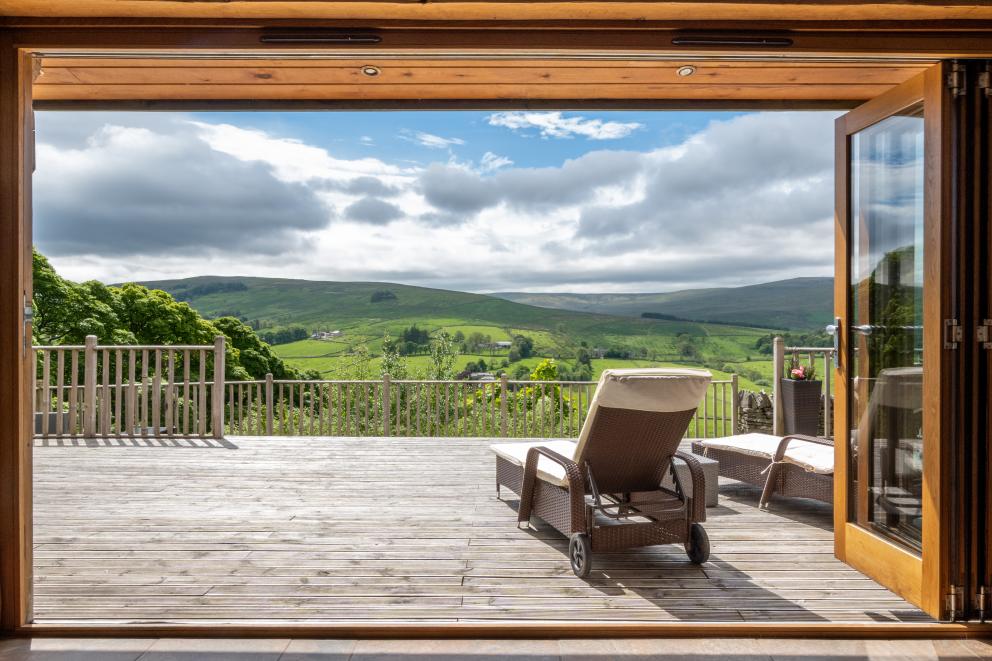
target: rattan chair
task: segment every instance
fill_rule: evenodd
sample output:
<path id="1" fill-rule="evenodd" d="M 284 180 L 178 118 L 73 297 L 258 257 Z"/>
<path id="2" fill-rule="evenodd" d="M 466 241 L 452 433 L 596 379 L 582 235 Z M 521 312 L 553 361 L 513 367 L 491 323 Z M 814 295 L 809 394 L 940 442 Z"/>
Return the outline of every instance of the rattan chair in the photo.
<path id="1" fill-rule="evenodd" d="M 727 437 L 695 441 L 691 445 L 694 454 L 718 460 L 720 476 L 762 487 L 759 508 L 766 510 L 772 495 L 808 498 L 828 503 L 833 503 L 834 452 L 832 439 L 801 435 L 788 435 L 783 437 L 759 433 L 752 433 Z"/>
<path id="2" fill-rule="evenodd" d="M 705 477 L 696 457 L 677 449 L 712 377 L 706 371 L 653 368 L 645 369 L 604 370 L 577 442 L 562 440 L 495 444 L 497 497 L 504 486 L 520 496 L 518 525 L 528 525 L 532 514 L 569 537 L 569 560 L 576 576 L 587 577 L 592 567 L 592 554 L 658 544 L 683 544 L 692 563 L 704 563 L 709 557 L 709 540 L 701 524 L 705 519 Z M 692 485 L 687 492 L 672 465 L 676 457 L 688 464 Z M 667 472 L 672 473 L 674 489 L 662 488 L 661 483 Z M 685 493 L 699 494 L 694 499 Z"/>

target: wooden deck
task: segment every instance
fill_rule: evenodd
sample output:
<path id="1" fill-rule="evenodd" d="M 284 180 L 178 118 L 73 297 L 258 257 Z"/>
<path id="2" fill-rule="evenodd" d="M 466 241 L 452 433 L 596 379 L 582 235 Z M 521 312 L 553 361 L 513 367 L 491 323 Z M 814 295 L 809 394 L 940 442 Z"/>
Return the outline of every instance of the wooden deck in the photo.
<path id="1" fill-rule="evenodd" d="M 920 611 L 833 558 L 830 507 L 801 500 L 774 500 L 772 513 L 757 510 L 758 490 L 736 483 L 723 484 L 720 507 L 710 509 L 707 525 L 713 550 L 710 563 L 700 567 L 689 564 L 682 548 L 671 546 L 596 556 L 592 577 L 585 582 L 573 576 L 565 556 L 566 539 L 544 525 L 528 532 L 516 529 L 514 507 L 494 498 L 494 463 L 482 439 L 232 438 L 224 442 L 167 440 L 35 441 L 35 615 L 37 621 L 378 621 L 599 620 L 754 621 L 928 621 Z"/>

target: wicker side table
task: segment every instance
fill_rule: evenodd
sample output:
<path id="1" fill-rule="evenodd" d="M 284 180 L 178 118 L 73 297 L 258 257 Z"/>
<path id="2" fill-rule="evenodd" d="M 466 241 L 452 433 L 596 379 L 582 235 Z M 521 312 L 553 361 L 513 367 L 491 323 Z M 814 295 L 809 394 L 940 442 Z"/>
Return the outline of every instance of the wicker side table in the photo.
<path id="1" fill-rule="evenodd" d="M 719 480 L 719 462 L 711 458 L 697 455 L 696 458 L 702 466 L 705 478 L 705 502 L 707 507 L 714 507 L 718 505 Z M 691 478 L 688 467 L 682 460 L 674 459 L 675 467 L 681 483 L 690 497 L 694 494 L 691 482 Z M 664 479 L 661 485 L 669 488 L 674 488 L 672 477 L 669 472 Z"/>

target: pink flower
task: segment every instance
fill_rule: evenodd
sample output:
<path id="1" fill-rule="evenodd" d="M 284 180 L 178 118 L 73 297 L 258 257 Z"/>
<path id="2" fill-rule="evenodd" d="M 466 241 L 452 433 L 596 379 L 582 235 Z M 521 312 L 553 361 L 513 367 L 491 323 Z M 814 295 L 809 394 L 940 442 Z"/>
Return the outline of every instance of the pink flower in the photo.
<path id="1" fill-rule="evenodd" d="M 802 366 L 798 368 L 791 369 L 791 374 L 794 379 L 801 380 L 805 378 L 805 370 Z"/>

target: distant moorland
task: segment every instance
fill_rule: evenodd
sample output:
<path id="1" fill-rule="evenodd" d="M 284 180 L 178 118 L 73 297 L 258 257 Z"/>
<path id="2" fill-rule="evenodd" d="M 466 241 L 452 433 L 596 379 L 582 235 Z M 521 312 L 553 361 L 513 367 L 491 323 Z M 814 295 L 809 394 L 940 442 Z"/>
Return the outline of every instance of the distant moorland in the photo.
<path id="1" fill-rule="evenodd" d="M 603 295 L 513 294 L 485 295 L 380 282 L 329 282 L 266 278 L 201 276 L 193 278 L 141 283 L 155 289 L 163 289 L 209 318 L 233 315 L 254 328 L 262 339 L 274 344 L 273 351 L 294 368 L 318 371 L 327 378 L 347 378 L 357 350 L 365 346 L 374 357 L 382 353 L 384 336 L 398 349 L 412 376 L 427 358 L 422 336 L 443 330 L 453 337 L 460 354 L 457 367 L 522 375 L 545 357 L 558 358 L 566 378 L 595 378 L 604 367 L 674 364 L 702 365 L 713 370 L 718 377 L 733 371 L 741 374 L 744 387 L 760 387 L 770 380 L 769 338 L 773 332 L 798 332 L 813 328 L 830 313 L 829 279 L 801 279 L 734 289 L 708 289 L 667 294 Z M 341 333 L 325 339 L 309 339 L 317 331 Z M 520 351 L 520 336 L 533 344 Z M 497 342 L 513 342 L 513 347 L 497 346 Z M 804 344 L 819 338 L 802 336 Z M 566 309 L 582 304 L 583 310 Z"/>
<path id="2" fill-rule="evenodd" d="M 782 329 L 807 330 L 824 326 L 830 322 L 832 315 L 833 279 L 805 277 L 740 287 L 685 290 L 666 293 L 621 293 L 599 294 L 539 293 L 501 292 L 492 295 L 508 300 L 540 307 L 638 317 L 646 314 L 665 315 L 675 318 Z"/>

